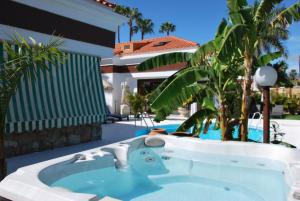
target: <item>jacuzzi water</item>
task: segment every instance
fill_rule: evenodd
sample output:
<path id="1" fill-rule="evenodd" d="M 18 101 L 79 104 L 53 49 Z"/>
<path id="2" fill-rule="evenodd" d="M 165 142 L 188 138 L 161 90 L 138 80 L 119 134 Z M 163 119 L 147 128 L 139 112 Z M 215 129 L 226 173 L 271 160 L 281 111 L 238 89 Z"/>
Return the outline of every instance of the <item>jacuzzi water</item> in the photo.
<path id="1" fill-rule="evenodd" d="M 200 138 L 203 139 L 217 140 L 221 140 L 221 131 L 219 130 L 214 129 L 214 125 L 211 125 L 209 128 L 207 133 L 203 133 L 203 129 L 199 135 Z M 258 142 L 262 142 L 263 140 L 263 131 L 260 129 L 253 128 L 249 128 L 249 132 L 248 137 L 249 139 Z M 167 125 L 162 125 L 158 127 L 160 128 L 167 129 L 165 130 L 169 133 L 175 132 L 179 126 L 179 124 L 171 124 Z M 135 134 L 137 136 L 145 135 L 149 133 L 150 132 L 146 129 L 140 129 L 142 130 L 138 130 Z M 234 138 L 238 138 L 238 129 L 235 129 L 233 136 Z"/>
<path id="2" fill-rule="evenodd" d="M 119 169 L 115 168 L 115 166 L 80 172 L 60 179 L 51 184 L 52 187 L 63 187 L 75 192 L 97 194 L 100 198 L 107 196 L 122 200 L 143 201 L 191 201 L 195 200 L 200 201 L 286 201 L 287 195 L 289 188 L 285 182 L 283 169 L 281 163 L 270 160 L 247 157 L 209 154 L 178 149 L 158 148 L 143 148 L 132 151 L 129 155 L 129 162 L 128 167 Z"/>

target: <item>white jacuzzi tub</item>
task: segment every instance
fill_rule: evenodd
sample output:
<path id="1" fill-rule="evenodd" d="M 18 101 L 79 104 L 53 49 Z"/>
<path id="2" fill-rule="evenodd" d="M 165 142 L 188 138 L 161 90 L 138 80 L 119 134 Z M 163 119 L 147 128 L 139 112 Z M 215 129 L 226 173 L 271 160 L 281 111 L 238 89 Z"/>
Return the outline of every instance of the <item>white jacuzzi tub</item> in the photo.
<path id="1" fill-rule="evenodd" d="M 165 146 L 161 148 L 146 148 L 144 144 L 145 136 L 62 157 L 25 167 L 19 169 L 5 178 L 0 184 L 0 195 L 15 201 L 72 201 L 80 201 L 89 200 L 94 201 L 103 200 L 166 200 L 166 195 L 173 200 L 186 198 L 190 200 L 222 200 L 226 199 L 262 201 L 295 201 L 300 191 L 300 150 L 286 148 L 281 146 L 252 143 L 233 142 L 205 141 L 194 138 L 179 138 L 172 136 L 158 135 L 157 137 L 165 141 Z M 143 190 L 138 188 L 144 185 Z M 186 190 L 182 191 L 185 185 Z"/>

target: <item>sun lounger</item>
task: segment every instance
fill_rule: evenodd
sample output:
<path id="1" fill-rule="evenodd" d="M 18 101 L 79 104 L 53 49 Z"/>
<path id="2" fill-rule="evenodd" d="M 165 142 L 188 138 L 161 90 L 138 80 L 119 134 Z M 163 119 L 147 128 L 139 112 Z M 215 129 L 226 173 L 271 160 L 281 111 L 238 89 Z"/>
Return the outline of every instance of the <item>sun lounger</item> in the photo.
<path id="1" fill-rule="evenodd" d="M 283 117 L 283 113 L 284 109 L 283 110 L 283 105 L 274 105 L 276 106 L 272 108 L 271 117 L 278 117 L 282 118 Z"/>
<path id="2" fill-rule="evenodd" d="M 128 119 L 126 120 L 129 121 L 129 115 L 124 115 L 112 114 L 109 109 L 110 108 L 106 107 L 106 116 L 109 118 L 113 118 L 118 120 L 121 121 L 124 119 Z"/>

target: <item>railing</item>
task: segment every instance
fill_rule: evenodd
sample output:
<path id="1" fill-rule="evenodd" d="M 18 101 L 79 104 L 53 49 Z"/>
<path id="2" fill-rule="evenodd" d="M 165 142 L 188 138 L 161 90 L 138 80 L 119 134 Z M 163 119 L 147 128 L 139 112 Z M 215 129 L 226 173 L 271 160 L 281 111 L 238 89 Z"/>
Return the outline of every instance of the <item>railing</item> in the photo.
<path id="1" fill-rule="evenodd" d="M 151 116 L 146 112 L 142 112 L 144 113 L 139 113 L 141 120 L 141 124 L 143 124 L 143 122 L 144 122 L 147 128 L 147 130 L 149 130 L 149 126 L 146 120 L 147 119 L 149 119 L 152 125 L 152 128 L 155 127 L 154 123 Z M 137 118 L 135 118 L 135 125 L 136 127 L 136 122 Z"/>
<path id="2" fill-rule="evenodd" d="M 258 120 L 256 124 L 255 129 L 258 129 L 258 127 L 260 123 L 263 118 L 263 114 L 262 114 L 259 112 L 255 112 L 250 120 L 249 124 L 252 125 L 255 118 L 256 117 L 258 116 Z"/>

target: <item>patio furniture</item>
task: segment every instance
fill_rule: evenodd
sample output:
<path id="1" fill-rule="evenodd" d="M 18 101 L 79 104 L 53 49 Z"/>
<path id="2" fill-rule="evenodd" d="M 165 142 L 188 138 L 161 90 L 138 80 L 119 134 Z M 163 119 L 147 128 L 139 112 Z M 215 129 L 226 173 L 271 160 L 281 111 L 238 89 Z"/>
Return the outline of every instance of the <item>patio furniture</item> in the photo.
<path id="1" fill-rule="evenodd" d="M 283 105 L 274 105 L 276 106 L 272 108 L 271 117 L 278 117 L 282 118 L 283 117 L 283 113 L 284 109 L 283 110 Z"/>
<path id="2" fill-rule="evenodd" d="M 283 137 L 286 134 L 282 132 L 280 132 L 280 128 L 279 124 L 275 121 L 271 121 L 270 123 L 270 125 L 271 123 L 270 128 L 272 131 L 273 138 L 272 143 L 274 144 L 278 144 L 282 143 Z"/>
<path id="3" fill-rule="evenodd" d="M 107 116 L 104 122 L 103 123 L 107 124 L 108 121 L 112 122 L 110 123 L 115 123 L 115 118 Z M 1 200 L 0 199 L 0 201 L 1 201 Z"/>
<path id="4" fill-rule="evenodd" d="M 128 119 L 126 120 L 129 121 L 129 115 L 120 115 L 111 113 L 108 107 L 106 105 L 106 114 L 107 118 L 111 118 L 112 119 L 113 118 L 118 120 L 121 121 L 124 119 Z"/>

